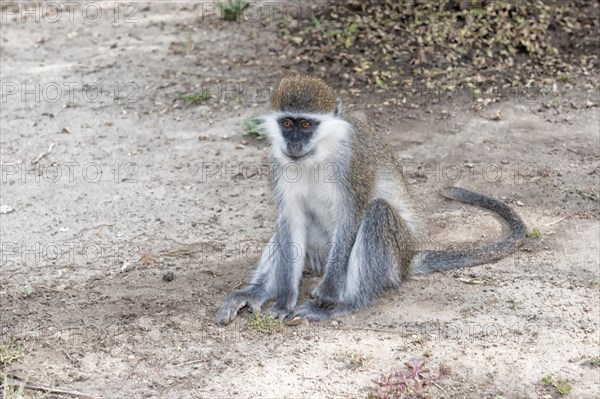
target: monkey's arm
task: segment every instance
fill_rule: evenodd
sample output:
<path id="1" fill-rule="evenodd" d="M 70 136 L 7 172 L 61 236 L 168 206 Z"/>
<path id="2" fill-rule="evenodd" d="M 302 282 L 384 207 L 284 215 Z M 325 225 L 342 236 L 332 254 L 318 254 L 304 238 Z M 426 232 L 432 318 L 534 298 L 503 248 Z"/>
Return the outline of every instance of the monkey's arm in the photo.
<path id="1" fill-rule="evenodd" d="M 282 259 L 281 247 L 277 244 L 279 241 L 277 232 L 275 233 L 263 251 L 253 278 L 250 284 L 243 288 L 232 292 L 224 301 L 219 310 L 217 318 L 218 323 L 223 325 L 228 324 L 235 319 L 239 310 L 246 306 L 252 311 L 259 309 L 262 304 L 275 296 L 275 271 L 281 267 Z"/>
<path id="2" fill-rule="evenodd" d="M 295 306 L 297 302 L 299 294 L 299 287 L 306 255 L 306 234 L 305 219 L 303 214 L 295 214 L 288 217 L 284 216 L 280 217 L 277 224 L 277 244 L 280 249 L 281 259 L 274 271 L 273 279 L 275 292 L 276 303 L 269 309 L 269 313 L 278 318 L 283 318 L 288 315 Z"/>
<path id="3" fill-rule="evenodd" d="M 280 217 L 277 224 L 277 232 L 271 239 L 262 254 L 252 280 L 250 284 L 244 288 L 231 293 L 224 302 L 219 310 L 217 319 L 220 324 L 228 324 L 236 317 L 239 310 L 246 306 L 252 311 L 259 309 L 263 303 L 275 297 L 277 302 L 268 310 L 272 315 L 279 318 L 283 318 L 289 314 L 296 304 L 298 299 L 300 280 L 306 254 L 306 242 L 303 218 L 298 215 L 294 218 L 288 219 Z"/>
<path id="4" fill-rule="evenodd" d="M 334 241 L 325 268 L 325 273 L 322 282 L 313 290 L 312 295 L 317 306 L 322 307 L 330 307 L 339 303 L 342 292 L 346 283 L 348 268 L 348 261 L 355 241 L 359 226 L 358 220 L 353 216 L 354 212 L 345 212 L 341 218 L 334 236 Z"/>

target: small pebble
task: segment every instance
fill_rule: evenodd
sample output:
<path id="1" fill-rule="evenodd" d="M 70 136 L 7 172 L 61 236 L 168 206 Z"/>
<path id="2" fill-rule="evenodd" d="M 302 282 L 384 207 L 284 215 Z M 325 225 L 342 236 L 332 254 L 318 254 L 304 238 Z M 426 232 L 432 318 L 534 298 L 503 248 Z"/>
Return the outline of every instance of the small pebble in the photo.
<path id="1" fill-rule="evenodd" d="M 174 273 L 171 271 L 167 271 L 162 277 L 163 281 L 167 282 L 171 282 L 174 278 Z"/>

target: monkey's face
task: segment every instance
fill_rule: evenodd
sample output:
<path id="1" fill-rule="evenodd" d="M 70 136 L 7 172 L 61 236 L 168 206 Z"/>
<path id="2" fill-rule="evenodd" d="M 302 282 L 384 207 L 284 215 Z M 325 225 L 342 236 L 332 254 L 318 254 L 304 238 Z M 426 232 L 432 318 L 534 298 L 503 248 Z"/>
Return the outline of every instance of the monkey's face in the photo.
<path id="1" fill-rule="evenodd" d="M 308 163 L 332 161 L 341 149 L 340 145 L 345 142 L 347 143 L 352 131 L 351 127 L 346 121 L 332 113 L 310 113 L 276 112 L 264 116 L 262 126 L 271 144 L 271 153 L 279 163 L 284 164 L 292 162 L 301 162 Z"/>
<path id="2" fill-rule="evenodd" d="M 283 116 L 277 119 L 283 141 L 281 147 L 283 154 L 292 160 L 296 161 L 311 155 L 314 151 L 313 137 L 319 126 L 320 121 L 307 117 Z"/>

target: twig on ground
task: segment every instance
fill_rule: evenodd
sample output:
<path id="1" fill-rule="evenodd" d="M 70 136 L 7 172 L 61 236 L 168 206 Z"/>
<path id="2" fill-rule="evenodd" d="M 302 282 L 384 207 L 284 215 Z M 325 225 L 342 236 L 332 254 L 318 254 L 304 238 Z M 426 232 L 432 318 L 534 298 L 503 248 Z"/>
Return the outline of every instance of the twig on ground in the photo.
<path id="1" fill-rule="evenodd" d="M 565 219 L 566 219 L 566 215 L 565 217 L 563 217 L 555 221 L 544 225 L 544 226 L 548 227 L 546 226 L 551 226 L 560 222 Z"/>
<path id="2" fill-rule="evenodd" d="M 31 161 L 32 165 L 39 163 L 39 161 L 50 154 L 53 149 L 55 145 L 55 143 L 51 143 L 47 151 L 39 155 Z"/>
<path id="3" fill-rule="evenodd" d="M 6 382 L 10 385 L 17 386 L 22 386 L 26 389 L 37 391 L 41 391 L 52 394 L 72 396 L 87 399 L 102 399 L 102 397 L 97 396 L 93 396 L 79 391 L 66 389 L 54 388 L 38 384 L 27 383 L 22 379 L 18 377 L 14 376 L 10 376 L 6 375 L 5 384 Z"/>

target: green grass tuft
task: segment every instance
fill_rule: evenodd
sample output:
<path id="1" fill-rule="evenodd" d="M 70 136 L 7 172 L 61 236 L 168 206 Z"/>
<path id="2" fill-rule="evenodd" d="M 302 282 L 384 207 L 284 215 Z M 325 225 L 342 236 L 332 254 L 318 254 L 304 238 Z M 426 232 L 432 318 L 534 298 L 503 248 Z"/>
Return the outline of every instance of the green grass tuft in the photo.
<path id="1" fill-rule="evenodd" d="M 13 333 L 5 336 L 0 346 L 0 364 L 5 366 L 23 357 L 25 350 L 25 346 L 24 342 L 16 338 Z"/>
<path id="2" fill-rule="evenodd" d="M 186 95 L 183 95 L 181 98 L 187 103 L 191 105 L 199 105 L 204 103 L 212 98 L 212 96 L 208 89 L 204 89 L 199 92 Z"/>
<path id="3" fill-rule="evenodd" d="M 243 123 L 244 131 L 243 135 L 258 138 L 256 139 L 261 140 L 265 138 L 265 134 L 263 129 L 261 128 L 261 124 L 264 123 L 262 119 L 258 117 L 249 118 L 245 119 Z"/>
<path id="4" fill-rule="evenodd" d="M 569 395 L 572 389 L 568 379 L 564 378 L 555 380 L 551 375 L 547 375 L 540 380 L 542 384 L 547 387 L 553 387 L 556 392 L 561 395 Z"/>
<path id="5" fill-rule="evenodd" d="M 227 0 L 227 3 L 221 1 L 218 6 L 220 10 L 222 19 L 226 21 L 234 21 L 239 22 L 242 14 L 245 9 L 249 7 L 249 3 L 245 1 L 241 0 L 237 0 L 233 1 L 231 0 Z"/>
<path id="6" fill-rule="evenodd" d="M 570 384 L 569 383 L 568 379 L 561 379 L 556 382 L 555 387 L 556 391 L 560 394 L 562 395 L 566 395 L 570 394 L 571 390 L 572 389 Z"/>
<path id="7" fill-rule="evenodd" d="M 279 332 L 283 329 L 283 323 L 279 320 L 275 319 L 269 314 L 263 314 L 258 310 L 248 316 L 245 322 L 245 327 L 250 330 L 269 335 L 274 333 Z"/>
<path id="8" fill-rule="evenodd" d="M 531 237 L 540 238 L 542 234 L 539 228 L 533 228 L 532 230 L 527 233 L 527 236 Z"/>

